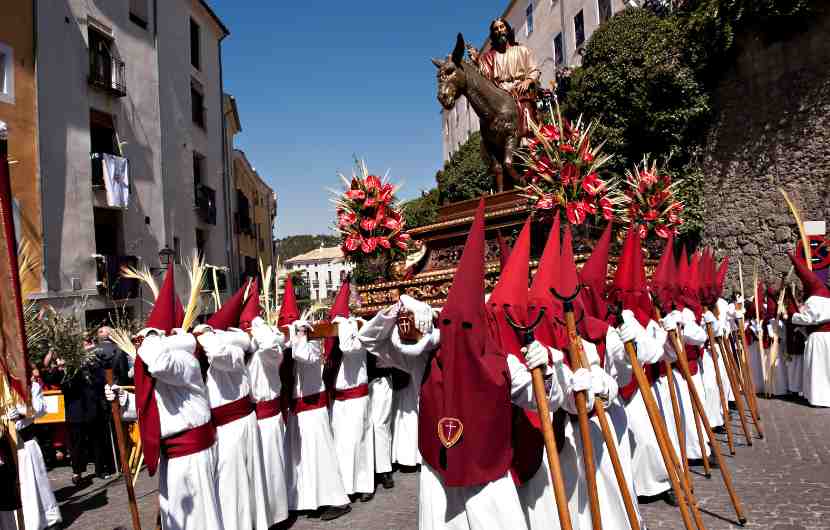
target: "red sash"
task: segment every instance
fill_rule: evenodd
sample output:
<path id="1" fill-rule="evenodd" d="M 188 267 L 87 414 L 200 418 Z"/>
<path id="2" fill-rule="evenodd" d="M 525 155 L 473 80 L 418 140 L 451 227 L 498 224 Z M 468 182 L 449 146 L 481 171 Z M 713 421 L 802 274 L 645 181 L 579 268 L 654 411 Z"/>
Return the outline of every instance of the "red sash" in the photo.
<path id="1" fill-rule="evenodd" d="M 294 400 L 292 408 L 295 414 L 307 411 L 319 409 L 327 406 L 329 402 L 327 392 L 321 392 L 309 396 L 305 396 Z"/>
<path id="2" fill-rule="evenodd" d="M 209 448 L 215 443 L 216 435 L 216 429 L 212 421 L 200 426 L 169 437 L 161 440 L 161 454 L 170 459 L 187 456 L 198 453 Z"/>
<path id="3" fill-rule="evenodd" d="M 812 335 L 812 333 L 821 332 L 830 332 L 830 322 L 827 322 L 816 326 L 812 326 L 808 328 L 808 330 Z"/>
<path id="4" fill-rule="evenodd" d="M 212 409 L 213 422 L 217 427 L 225 425 L 247 416 L 254 411 L 254 405 L 251 401 L 250 396 L 246 396 L 240 399 Z"/>
<path id="5" fill-rule="evenodd" d="M 281 411 L 280 405 L 281 403 L 279 395 L 276 398 L 265 401 L 261 401 L 255 404 L 255 410 L 257 419 L 262 420 L 279 415 Z"/>
<path id="6" fill-rule="evenodd" d="M 368 396 L 369 393 L 368 384 L 364 384 L 353 388 L 342 390 L 336 390 L 335 395 L 335 400 L 340 401 L 344 401 L 363 397 Z"/>

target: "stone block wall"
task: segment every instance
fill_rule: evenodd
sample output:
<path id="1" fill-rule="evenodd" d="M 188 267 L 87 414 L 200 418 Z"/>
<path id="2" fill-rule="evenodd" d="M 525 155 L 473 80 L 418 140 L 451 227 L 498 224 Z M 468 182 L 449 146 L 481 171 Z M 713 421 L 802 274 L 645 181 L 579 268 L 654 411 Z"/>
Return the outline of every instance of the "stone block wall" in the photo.
<path id="1" fill-rule="evenodd" d="M 719 256 L 730 255 L 732 260 L 727 286 L 727 293 L 737 286 L 737 259 L 743 262 L 745 289 L 751 291 L 753 263 L 757 260 L 760 278 L 777 283 L 791 266 L 786 254 L 797 242 L 798 230 L 778 189 L 782 186 L 799 204 L 806 220 L 830 220 L 830 67 L 830 47 L 826 38 L 830 33 L 830 6 L 820 6 L 803 29 L 774 40 L 762 38 L 757 31 L 739 36 L 736 62 L 724 75 L 715 95 L 716 118 L 707 143 L 702 164 L 705 173 L 704 206 L 706 217 L 704 243 L 714 246 Z"/>

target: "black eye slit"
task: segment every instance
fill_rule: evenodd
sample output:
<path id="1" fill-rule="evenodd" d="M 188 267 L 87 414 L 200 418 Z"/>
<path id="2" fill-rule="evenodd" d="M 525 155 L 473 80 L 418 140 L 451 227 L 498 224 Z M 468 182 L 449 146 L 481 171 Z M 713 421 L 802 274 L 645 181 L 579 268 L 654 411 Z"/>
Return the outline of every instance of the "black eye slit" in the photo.
<path id="1" fill-rule="evenodd" d="M 451 324 L 451 320 L 449 319 L 443 319 L 442 323 L 445 325 L 447 325 Z"/>
<path id="2" fill-rule="evenodd" d="M 473 325 L 471 323 L 467 322 L 462 322 L 462 328 L 467 329 L 472 329 L 473 327 Z"/>

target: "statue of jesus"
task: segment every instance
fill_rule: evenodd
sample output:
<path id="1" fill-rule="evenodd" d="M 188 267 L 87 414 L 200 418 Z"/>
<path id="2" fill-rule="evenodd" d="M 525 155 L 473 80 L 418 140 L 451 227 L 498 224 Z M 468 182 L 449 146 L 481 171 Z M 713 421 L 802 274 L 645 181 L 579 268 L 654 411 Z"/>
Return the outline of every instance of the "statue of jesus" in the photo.
<path id="1" fill-rule="evenodd" d="M 504 18 L 499 17 L 491 22 L 489 29 L 490 49 L 483 53 L 468 45 L 468 52 L 472 61 L 477 65 L 482 75 L 513 96 L 517 101 L 520 111 L 521 136 L 527 135 L 527 119 L 535 119 L 535 95 L 541 75 L 532 51 L 528 47 L 518 43 L 515 38 L 514 30 Z"/>

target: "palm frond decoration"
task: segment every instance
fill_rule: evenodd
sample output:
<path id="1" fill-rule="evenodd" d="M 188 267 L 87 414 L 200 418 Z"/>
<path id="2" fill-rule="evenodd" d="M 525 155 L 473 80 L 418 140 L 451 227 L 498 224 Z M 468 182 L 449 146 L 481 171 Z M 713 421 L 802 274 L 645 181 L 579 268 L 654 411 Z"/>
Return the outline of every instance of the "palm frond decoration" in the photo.
<path id="1" fill-rule="evenodd" d="M 129 266 L 123 266 L 120 270 L 121 276 L 126 279 L 134 279 L 146 284 L 153 294 L 153 300 L 157 300 L 159 289 L 155 280 L 146 265 L 145 265 L 140 268 L 136 268 Z"/>
<path id="2" fill-rule="evenodd" d="M 194 325 L 203 308 L 201 298 L 201 294 L 204 282 L 205 274 L 205 262 L 203 258 L 199 256 L 198 252 L 194 251 L 190 261 L 186 264 L 186 268 L 190 284 L 190 293 L 186 307 L 182 328 L 187 331 Z"/>
<path id="3" fill-rule="evenodd" d="M 115 345 L 123 351 L 127 353 L 131 358 L 136 359 L 137 351 L 132 341 L 130 332 L 122 328 L 113 328 L 110 334 L 110 338 Z"/>

